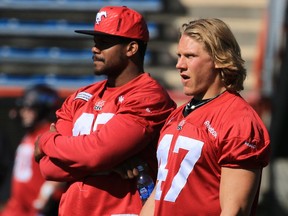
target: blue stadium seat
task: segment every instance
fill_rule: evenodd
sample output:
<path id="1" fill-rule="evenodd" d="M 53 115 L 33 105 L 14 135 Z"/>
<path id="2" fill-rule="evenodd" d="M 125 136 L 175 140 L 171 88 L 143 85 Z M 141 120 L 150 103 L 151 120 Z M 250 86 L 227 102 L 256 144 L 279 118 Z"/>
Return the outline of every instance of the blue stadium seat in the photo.
<path id="1" fill-rule="evenodd" d="M 31 10 L 31 9 L 35 10 L 39 9 L 40 10 L 71 10 L 78 11 L 82 10 L 89 11 L 94 11 L 104 6 L 111 5 L 125 5 L 131 8 L 133 8 L 141 12 L 157 12 L 163 10 L 163 4 L 161 0 L 0 0 L 0 8 L 5 9 L 27 9 Z"/>
<path id="2" fill-rule="evenodd" d="M 63 19 L 64 20 L 46 20 L 42 21 L 26 20 L 22 20 L 14 18 L 2 18 L 0 21 L 0 35 L 13 35 L 22 36 L 26 35 L 39 36 L 56 36 L 83 37 L 83 35 L 74 33 L 74 30 L 79 29 L 93 29 L 93 25 L 82 22 L 77 23 L 68 21 Z M 150 38 L 153 39 L 157 38 L 159 35 L 158 27 L 157 24 L 150 22 L 152 23 L 148 23 L 148 26 L 150 34 Z"/>
<path id="3" fill-rule="evenodd" d="M 92 75 L 80 76 L 74 76 L 52 75 L 33 75 L 29 76 L 25 75 L 11 75 L 3 73 L 1 73 L 0 78 L 0 85 L 3 86 L 28 86 L 38 83 L 45 83 L 49 85 L 57 87 L 57 86 L 61 86 L 63 88 L 78 88 L 82 86 L 85 86 L 94 82 L 97 82 L 102 80 L 105 79 L 105 76 L 96 76 Z"/>
<path id="4" fill-rule="evenodd" d="M 48 63 L 67 64 L 65 63 L 74 64 L 88 64 L 92 63 L 92 54 L 90 49 L 70 49 L 58 47 L 47 47 L 25 48 L 19 48 L 7 46 L 2 46 L 0 49 L 0 62 L 5 62 L 32 63 L 39 64 Z M 151 61 L 151 54 L 148 49 L 145 58 L 145 65 L 149 65 Z"/>

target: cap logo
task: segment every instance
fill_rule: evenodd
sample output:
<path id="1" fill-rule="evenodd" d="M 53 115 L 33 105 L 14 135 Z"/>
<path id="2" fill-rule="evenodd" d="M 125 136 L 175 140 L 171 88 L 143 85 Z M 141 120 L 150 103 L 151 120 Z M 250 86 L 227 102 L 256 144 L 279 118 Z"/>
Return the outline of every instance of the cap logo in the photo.
<path id="1" fill-rule="evenodd" d="M 100 11 L 102 12 L 98 12 L 96 16 L 96 24 L 99 24 L 101 21 L 103 16 L 106 17 L 107 17 L 107 12 L 105 11 Z"/>

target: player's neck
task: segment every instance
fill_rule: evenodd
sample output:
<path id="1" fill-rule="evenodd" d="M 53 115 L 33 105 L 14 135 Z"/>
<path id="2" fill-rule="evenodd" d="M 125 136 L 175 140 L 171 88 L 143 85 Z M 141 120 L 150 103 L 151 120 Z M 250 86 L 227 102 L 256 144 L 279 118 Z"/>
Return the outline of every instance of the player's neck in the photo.
<path id="1" fill-rule="evenodd" d="M 143 70 L 138 69 L 136 70 L 127 70 L 122 72 L 122 73 L 115 77 L 111 76 L 108 77 L 107 84 L 108 87 L 119 87 L 124 85 L 140 75 L 140 74 L 144 73 Z"/>
<path id="2" fill-rule="evenodd" d="M 203 99 L 199 100 L 196 98 L 192 98 L 190 101 L 185 107 L 183 111 L 183 115 L 186 116 L 193 111 L 198 108 L 204 105 L 218 97 L 226 91 L 224 91 L 215 96 L 207 99 Z"/>

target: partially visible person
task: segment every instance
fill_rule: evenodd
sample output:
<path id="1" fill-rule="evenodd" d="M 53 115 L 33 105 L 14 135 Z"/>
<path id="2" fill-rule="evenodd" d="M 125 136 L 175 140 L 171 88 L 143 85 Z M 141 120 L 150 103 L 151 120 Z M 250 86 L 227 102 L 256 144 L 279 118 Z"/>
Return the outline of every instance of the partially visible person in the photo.
<path id="1" fill-rule="evenodd" d="M 178 60 L 176 65 L 182 82 L 184 94 L 191 96 L 191 101 L 179 107 L 170 115 L 161 131 L 157 150 L 158 166 L 157 186 L 143 208 L 140 214 L 144 216 L 153 215 L 162 216 L 171 215 L 192 216 L 215 215 L 227 216 L 236 215 L 255 215 L 261 178 L 262 168 L 268 164 L 270 152 L 270 139 L 267 131 L 262 121 L 257 114 L 245 100 L 238 94 L 244 88 L 243 83 L 246 76 L 246 71 L 239 46 L 233 34 L 227 25 L 219 19 L 212 18 L 195 20 L 183 25 L 177 51 Z"/>
<path id="2" fill-rule="evenodd" d="M 61 106 L 61 100 L 56 90 L 44 84 L 37 84 L 26 89 L 22 97 L 17 100 L 19 115 L 22 125 L 25 129 L 25 134 L 16 150 L 15 159 L 12 177 L 10 197 L 4 207 L 1 216 L 35 216 L 40 214 L 45 215 L 57 215 L 58 206 L 53 206 L 58 203 L 59 203 L 60 197 L 54 199 L 54 204 L 52 201 L 54 192 L 61 192 L 61 185 L 57 182 L 46 181 L 41 174 L 39 166 L 34 159 L 34 144 L 37 136 L 45 131 L 49 130 L 50 124 L 55 121 L 55 111 Z M 53 204 L 50 207 L 45 204 Z"/>
<path id="3" fill-rule="evenodd" d="M 57 112 L 57 122 L 51 130 L 43 134 L 36 143 L 35 158 L 40 164 L 41 171 L 46 179 L 68 183 L 68 188 L 62 196 L 59 211 L 59 215 L 97 215 L 138 215 L 142 207 L 142 202 L 137 192 L 136 181 L 124 179 L 113 170 L 127 159 L 134 158 L 145 161 L 149 168 L 149 173 L 155 181 L 157 168 L 156 147 L 160 130 L 170 113 L 175 109 L 176 105 L 163 87 L 144 70 L 144 59 L 149 37 L 149 33 L 146 22 L 141 14 L 125 6 L 107 6 L 100 9 L 96 16 L 94 30 L 80 30 L 76 32 L 91 35 L 95 45 L 91 48 L 95 75 L 106 75 L 107 79 L 81 88 L 66 99 L 61 108 Z"/>

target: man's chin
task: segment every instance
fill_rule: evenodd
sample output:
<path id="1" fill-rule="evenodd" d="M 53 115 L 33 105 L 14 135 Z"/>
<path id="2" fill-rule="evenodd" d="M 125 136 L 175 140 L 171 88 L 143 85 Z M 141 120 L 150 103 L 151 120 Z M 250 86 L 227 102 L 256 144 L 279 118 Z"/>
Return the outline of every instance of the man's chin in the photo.
<path id="1" fill-rule="evenodd" d="M 101 76 L 101 75 L 105 75 L 106 74 L 102 71 L 94 70 L 94 75 Z"/>

